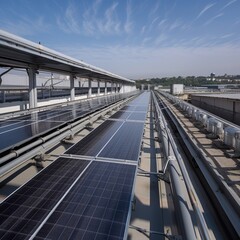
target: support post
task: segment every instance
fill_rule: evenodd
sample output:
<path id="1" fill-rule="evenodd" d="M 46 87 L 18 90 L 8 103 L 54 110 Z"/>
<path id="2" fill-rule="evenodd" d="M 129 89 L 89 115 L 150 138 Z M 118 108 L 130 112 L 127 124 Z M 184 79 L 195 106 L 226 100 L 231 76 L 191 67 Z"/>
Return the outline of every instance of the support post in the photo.
<path id="1" fill-rule="evenodd" d="M 75 93 L 74 82 L 75 76 L 72 74 L 70 74 L 70 100 L 73 101 L 75 100 Z"/>
<path id="2" fill-rule="evenodd" d="M 104 95 L 107 95 L 107 81 L 105 81 L 104 91 Z"/>
<path id="3" fill-rule="evenodd" d="M 29 68 L 27 71 L 29 79 L 29 108 L 33 108 L 37 107 L 37 95 L 36 78 L 36 71 L 37 73 L 36 69 L 32 68 Z"/>
<path id="4" fill-rule="evenodd" d="M 90 77 L 88 80 L 88 88 L 89 86 L 88 93 L 88 98 L 91 98 L 92 96 L 92 80 Z"/>
<path id="5" fill-rule="evenodd" d="M 100 93 L 100 81 L 98 79 L 97 84 L 98 82 L 97 89 L 97 94 L 99 97 Z"/>
<path id="6" fill-rule="evenodd" d="M 113 82 L 111 82 L 111 94 L 115 93 L 114 92 L 114 89 Z"/>

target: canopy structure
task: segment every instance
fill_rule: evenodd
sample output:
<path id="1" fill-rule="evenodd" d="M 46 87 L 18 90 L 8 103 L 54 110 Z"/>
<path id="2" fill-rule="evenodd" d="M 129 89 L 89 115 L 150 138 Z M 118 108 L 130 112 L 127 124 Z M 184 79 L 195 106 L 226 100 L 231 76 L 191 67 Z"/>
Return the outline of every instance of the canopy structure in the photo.
<path id="1" fill-rule="evenodd" d="M 101 79 L 105 80 L 126 82 L 130 83 L 135 84 L 135 82 L 129 79 L 120 76 L 99 68 L 70 57 L 45 47 L 40 44 L 37 44 L 1 30 L 0 31 L 0 65 L 3 66 L 13 67 L 28 68 L 34 67 L 40 70 L 48 70 L 57 72 L 70 73 L 80 77 L 89 77 Z"/>
<path id="2" fill-rule="evenodd" d="M 36 75 L 39 70 L 60 73 L 69 75 L 71 94 L 71 100 L 75 100 L 74 77 L 89 78 L 89 96 L 91 96 L 91 81 L 94 80 L 100 82 L 105 82 L 105 87 L 107 82 L 120 86 L 122 92 L 124 92 L 125 87 L 128 86 L 130 90 L 134 89 L 135 81 L 126 78 L 91 65 L 65 55 L 45 47 L 40 44 L 37 44 L 4 31 L 0 30 L 0 67 L 18 68 L 22 68 L 26 69 L 29 77 L 29 102 L 30 108 L 37 107 Z"/>

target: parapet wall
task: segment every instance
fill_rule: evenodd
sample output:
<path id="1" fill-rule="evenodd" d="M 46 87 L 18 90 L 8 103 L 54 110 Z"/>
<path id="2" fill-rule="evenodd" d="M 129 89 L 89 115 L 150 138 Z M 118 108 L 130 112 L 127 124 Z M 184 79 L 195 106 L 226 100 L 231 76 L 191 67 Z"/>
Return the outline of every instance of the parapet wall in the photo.
<path id="1" fill-rule="evenodd" d="M 208 111 L 216 115 L 234 123 L 238 125 L 240 125 L 240 100 L 236 99 L 207 96 L 192 95 L 191 98 L 191 103 L 196 106 L 203 109 Z"/>

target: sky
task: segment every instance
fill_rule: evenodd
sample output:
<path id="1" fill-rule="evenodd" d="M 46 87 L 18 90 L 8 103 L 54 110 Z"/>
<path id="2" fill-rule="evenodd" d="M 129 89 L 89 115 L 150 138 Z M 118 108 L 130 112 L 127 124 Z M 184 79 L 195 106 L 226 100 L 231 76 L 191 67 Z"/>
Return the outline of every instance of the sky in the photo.
<path id="1" fill-rule="evenodd" d="M 127 78 L 135 79 L 161 77 L 200 75 L 207 76 L 213 71 L 216 75 L 229 74 L 240 74 L 240 0 L 107 0 L 0 0 L 0 29 L 1 29 L 42 45 L 83 61 Z"/>

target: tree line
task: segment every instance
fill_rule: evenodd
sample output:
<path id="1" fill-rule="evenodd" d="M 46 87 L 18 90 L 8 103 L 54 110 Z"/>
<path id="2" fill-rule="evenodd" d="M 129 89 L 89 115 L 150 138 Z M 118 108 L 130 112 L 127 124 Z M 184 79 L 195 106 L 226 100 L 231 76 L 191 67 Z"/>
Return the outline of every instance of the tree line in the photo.
<path id="1" fill-rule="evenodd" d="M 190 76 L 184 77 L 180 76 L 176 77 L 170 77 L 156 78 L 146 79 L 136 80 L 136 85 L 139 89 L 141 86 L 141 84 L 149 84 L 158 86 L 159 85 L 165 86 L 169 86 L 172 84 L 183 84 L 186 86 L 190 86 L 199 87 L 203 85 L 212 84 L 230 84 L 228 83 L 236 84 L 240 84 L 240 82 L 236 79 L 240 79 L 240 75 L 236 75 L 238 76 L 227 76 L 229 77 L 221 76 L 216 76 L 214 80 L 210 80 L 209 77 L 201 76 Z"/>

